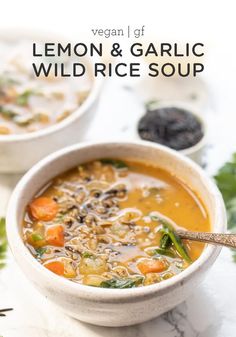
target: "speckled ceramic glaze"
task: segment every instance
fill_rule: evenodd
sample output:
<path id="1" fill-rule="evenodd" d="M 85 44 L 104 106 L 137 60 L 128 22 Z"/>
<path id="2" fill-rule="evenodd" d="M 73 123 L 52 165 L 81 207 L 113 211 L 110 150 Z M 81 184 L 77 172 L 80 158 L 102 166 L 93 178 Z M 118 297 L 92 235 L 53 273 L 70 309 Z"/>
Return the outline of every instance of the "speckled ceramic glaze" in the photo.
<path id="1" fill-rule="evenodd" d="M 92 60 L 89 58 L 83 58 L 88 70 L 88 74 L 92 80 L 92 88 L 85 102 L 80 106 L 69 116 L 59 123 L 32 133 L 6 135 L 0 135 L 0 173 L 20 173 L 24 172 L 33 166 L 38 161 L 47 155 L 68 145 L 74 144 L 82 140 L 94 115 L 98 101 L 101 85 L 101 81 L 93 78 L 92 73 Z M 44 41 L 65 41 L 64 37 L 48 34 L 31 33 L 23 31 L 4 30 L 0 32 L 0 40 L 13 41 L 20 39 L 28 38 L 33 40 Z"/>
<path id="2" fill-rule="evenodd" d="M 11 249 L 16 260 L 25 274 L 42 294 L 70 315 L 80 320 L 94 324 L 106 326 L 125 326 L 147 321 L 169 310 L 187 298 L 196 289 L 206 272 L 213 263 L 220 252 L 220 248 L 215 246 L 207 246 L 198 260 L 180 274 L 158 284 L 130 289 L 106 289 L 80 285 L 53 274 L 36 261 L 24 245 L 21 236 L 21 223 L 25 206 L 43 185 L 55 176 L 81 163 L 103 157 L 120 157 L 149 162 L 167 170 L 190 186 L 199 196 L 207 208 L 214 232 L 224 232 L 226 227 L 226 219 L 225 210 L 221 195 L 214 184 L 196 164 L 176 152 L 159 145 L 155 145 L 147 142 L 114 142 L 112 143 L 104 143 L 82 144 L 66 148 L 49 156 L 38 163 L 24 176 L 15 189 L 10 200 L 7 216 L 7 233 Z"/>

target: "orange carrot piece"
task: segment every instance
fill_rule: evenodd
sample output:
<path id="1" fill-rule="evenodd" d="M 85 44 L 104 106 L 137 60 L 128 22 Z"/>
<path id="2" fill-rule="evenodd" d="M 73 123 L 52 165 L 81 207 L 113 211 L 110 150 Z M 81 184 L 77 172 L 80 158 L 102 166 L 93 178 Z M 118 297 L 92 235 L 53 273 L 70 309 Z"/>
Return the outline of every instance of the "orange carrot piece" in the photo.
<path id="1" fill-rule="evenodd" d="M 50 245 L 61 247 L 65 246 L 64 245 L 64 229 L 62 225 L 52 225 L 54 226 L 50 226 L 46 231 L 46 242 Z"/>
<path id="2" fill-rule="evenodd" d="M 162 260 L 144 260 L 139 263 L 138 264 L 138 268 L 142 274 L 152 273 L 156 273 L 164 271 L 167 268 L 165 264 Z"/>
<path id="3" fill-rule="evenodd" d="M 46 263 L 44 266 L 51 271 L 56 274 L 62 276 L 64 275 L 64 264 L 62 262 L 58 261 L 51 261 L 53 262 Z"/>
<path id="4" fill-rule="evenodd" d="M 45 221 L 49 221 L 53 219 L 56 215 L 58 210 L 58 206 L 56 202 L 52 199 L 48 197 L 40 197 L 34 200 L 33 200 L 29 206 L 29 207 L 31 214 L 35 219 Z"/>

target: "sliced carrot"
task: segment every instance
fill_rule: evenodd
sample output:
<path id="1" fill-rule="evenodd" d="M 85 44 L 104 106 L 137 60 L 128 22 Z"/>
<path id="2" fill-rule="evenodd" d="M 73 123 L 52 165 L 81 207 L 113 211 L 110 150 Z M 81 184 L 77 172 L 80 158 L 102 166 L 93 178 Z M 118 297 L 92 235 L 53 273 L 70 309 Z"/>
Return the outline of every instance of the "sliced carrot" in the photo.
<path id="1" fill-rule="evenodd" d="M 64 245 L 64 229 L 62 225 L 51 225 L 46 231 L 46 240 L 49 245 L 57 246 L 59 247 L 63 247 Z"/>
<path id="2" fill-rule="evenodd" d="M 58 261 L 51 261 L 53 262 L 46 263 L 44 266 L 51 271 L 56 274 L 62 276 L 64 275 L 64 264 L 62 262 Z"/>
<path id="3" fill-rule="evenodd" d="M 138 268 L 142 274 L 152 273 L 156 273 L 161 272 L 167 269 L 167 267 L 165 263 L 161 260 L 150 260 L 146 259 L 148 260 L 144 260 L 139 263 L 138 264 Z"/>
<path id="4" fill-rule="evenodd" d="M 45 221 L 49 221 L 53 219 L 56 215 L 58 210 L 58 206 L 56 202 L 52 199 L 48 197 L 40 197 L 34 200 L 33 200 L 29 206 L 31 214 L 35 219 Z"/>

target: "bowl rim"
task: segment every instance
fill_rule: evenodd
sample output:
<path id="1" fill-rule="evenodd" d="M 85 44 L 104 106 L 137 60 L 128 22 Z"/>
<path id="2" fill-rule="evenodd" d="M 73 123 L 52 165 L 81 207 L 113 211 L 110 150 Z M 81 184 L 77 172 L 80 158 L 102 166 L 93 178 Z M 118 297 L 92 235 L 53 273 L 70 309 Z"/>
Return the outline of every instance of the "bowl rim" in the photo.
<path id="1" fill-rule="evenodd" d="M 78 152 L 82 149 L 100 146 L 128 146 L 147 147 L 163 151 L 175 160 L 184 162 L 184 164 L 195 172 L 203 182 L 209 192 L 214 199 L 215 207 L 215 223 L 213 224 L 213 233 L 215 227 L 219 229 L 223 232 L 226 230 L 226 213 L 222 197 L 218 189 L 214 183 L 198 165 L 188 158 L 177 152 L 162 145 L 151 143 L 147 141 L 111 141 L 87 142 L 66 147 L 49 155 L 40 161 L 29 170 L 18 183 L 11 196 L 8 206 L 6 218 L 6 223 L 8 242 L 13 254 L 18 253 L 24 258 L 26 263 L 30 265 L 41 278 L 52 284 L 54 289 L 68 294 L 71 296 L 78 296 L 86 300 L 112 303 L 129 302 L 135 301 L 139 298 L 147 298 L 151 297 L 155 294 L 162 294 L 176 287 L 180 287 L 197 272 L 204 272 L 208 267 L 208 261 L 214 261 L 222 248 L 212 245 L 207 245 L 198 259 L 186 269 L 179 274 L 169 279 L 156 284 L 140 287 L 128 289 L 109 289 L 89 286 L 76 283 L 54 274 L 48 270 L 35 259 L 24 244 L 18 229 L 17 216 L 18 201 L 27 188 L 28 182 L 36 177 L 39 170 L 46 168 L 48 164 L 62 157 L 66 156 L 73 151 Z"/>
<path id="2" fill-rule="evenodd" d="M 49 126 L 33 132 L 20 134 L 0 135 L 0 144 L 3 143 L 19 142 L 30 141 L 34 139 L 41 138 L 60 131 L 68 126 L 87 112 L 94 103 L 101 89 L 104 80 L 93 76 L 91 77 L 92 81 L 91 90 L 83 103 L 67 117 L 58 123 L 53 124 Z M 10 29 L 0 29 L 0 41 L 11 41 L 19 39 L 17 38 L 28 39 L 35 39 L 38 41 L 45 39 L 48 40 L 58 40 L 63 43 L 76 42 L 70 40 L 72 39 L 61 34 L 50 32 L 35 30 L 29 31 L 25 29 Z M 91 68 L 97 59 L 86 56 L 83 58 L 85 63 L 89 64 Z"/>

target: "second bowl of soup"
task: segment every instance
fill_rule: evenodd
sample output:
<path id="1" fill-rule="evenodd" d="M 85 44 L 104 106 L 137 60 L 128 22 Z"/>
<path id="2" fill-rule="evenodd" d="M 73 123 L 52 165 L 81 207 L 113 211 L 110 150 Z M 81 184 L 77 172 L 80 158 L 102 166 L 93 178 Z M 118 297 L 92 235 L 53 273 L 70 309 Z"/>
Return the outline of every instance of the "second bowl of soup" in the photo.
<path id="1" fill-rule="evenodd" d="M 63 147 L 82 140 L 94 115 L 101 85 L 100 81 L 94 78 L 92 73 L 93 61 L 88 57 L 77 57 L 72 54 L 70 58 L 67 54 L 56 57 L 39 57 L 33 56 L 33 43 L 41 53 L 46 42 L 61 43 L 64 47 L 69 43 L 64 37 L 48 34 L 32 33 L 21 31 L 0 31 L 0 161 L 0 172 L 24 172 L 39 160 L 50 153 Z M 80 77 L 66 76 L 59 76 L 54 70 L 54 63 L 58 66 L 63 65 L 67 74 L 75 62 L 82 63 L 86 70 L 85 75 Z M 21 154 L 26 154 L 23 159 Z"/>

